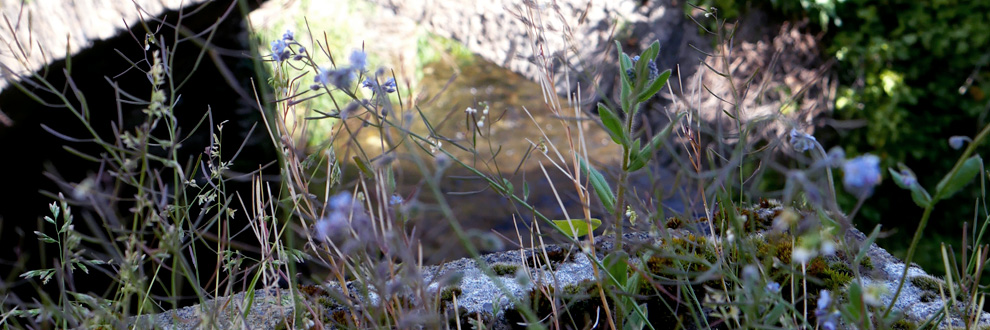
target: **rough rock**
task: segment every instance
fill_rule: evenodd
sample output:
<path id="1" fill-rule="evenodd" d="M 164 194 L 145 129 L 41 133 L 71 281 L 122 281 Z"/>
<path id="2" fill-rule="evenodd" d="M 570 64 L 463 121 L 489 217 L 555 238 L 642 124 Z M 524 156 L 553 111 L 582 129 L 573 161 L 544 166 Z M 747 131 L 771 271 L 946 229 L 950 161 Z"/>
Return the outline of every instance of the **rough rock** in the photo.
<path id="1" fill-rule="evenodd" d="M 580 248 L 565 244 L 553 244 L 543 249 L 527 249 L 507 251 L 484 255 L 479 258 L 489 265 L 511 265 L 520 269 L 528 269 L 528 280 L 520 281 L 517 274 L 487 275 L 474 259 L 467 258 L 423 268 L 423 279 L 432 295 L 441 295 L 440 291 L 451 286 L 449 278 L 460 278 L 457 287 L 461 291 L 455 296 L 459 314 L 484 318 L 492 329 L 509 329 L 514 326 L 506 317 L 506 312 L 513 306 L 511 300 L 524 301 L 537 284 L 563 288 L 595 280 L 594 264 Z M 920 323 L 943 310 L 942 299 L 932 299 L 931 289 L 919 288 L 910 279 L 920 277 L 941 281 L 913 265 L 894 310 L 901 312 L 906 320 Z M 222 327 L 236 326 L 244 322 L 254 328 L 271 329 L 281 321 L 276 317 L 292 315 L 292 307 L 286 297 L 287 291 L 260 291 L 255 304 L 262 309 L 261 315 L 252 311 L 247 319 L 218 318 L 214 320 Z M 864 276 L 863 282 L 866 287 L 877 286 L 885 288 L 878 299 L 885 307 L 891 300 L 905 264 L 873 243 L 866 252 L 875 271 Z M 157 326 L 170 329 L 186 329 L 188 325 L 200 323 L 196 310 L 202 310 L 196 306 L 146 317 L 141 320 L 153 320 Z M 660 237 L 641 232 L 623 234 L 627 246 L 660 245 L 664 241 Z M 613 249 L 613 236 L 598 237 L 595 246 L 595 254 L 600 259 Z M 228 299 L 216 300 L 210 304 L 230 302 L 230 310 L 241 312 L 244 296 L 240 294 Z M 847 234 L 847 240 L 862 243 L 867 239 L 863 233 L 853 228 Z M 545 253 L 551 256 L 551 266 L 531 267 L 533 260 L 544 257 Z M 337 283 L 328 283 L 323 288 L 341 295 L 342 290 Z M 984 313 L 979 316 L 979 326 L 990 326 L 990 314 Z M 670 230 L 672 237 L 686 237 L 690 232 L 686 230 Z M 954 314 L 949 323 L 956 327 L 963 326 L 963 321 Z M 378 295 L 371 291 L 368 304 L 377 304 Z M 348 288 L 353 291 L 355 282 L 347 282 Z M 773 212 L 754 213 L 761 217 Z M 947 328 L 949 324 L 943 323 L 938 328 Z"/>
<path id="2" fill-rule="evenodd" d="M 225 297 L 213 299 L 204 304 L 190 306 L 161 313 L 130 318 L 128 328 L 179 330 L 204 329 L 273 329 L 293 315 L 293 300 L 290 291 L 275 289 L 255 290 L 253 297 L 244 292 Z"/>
<path id="3" fill-rule="evenodd" d="M 67 52 L 74 54 L 91 46 L 94 42 L 111 38 L 144 19 L 157 16 L 165 11 L 205 2 L 205 0 L 79 0 L 70 1 L 57 0 L 33 0 L 29 1 L 2 1 L 2 11 L 5 21 L 0 24 L 0 39 L 3 43 L 3 49 L 0 54 L 0 90 L 6 87 L 9 71 L 19 74 L 25 74 L 37 70 L 46 64 L 65 58 Z"/>

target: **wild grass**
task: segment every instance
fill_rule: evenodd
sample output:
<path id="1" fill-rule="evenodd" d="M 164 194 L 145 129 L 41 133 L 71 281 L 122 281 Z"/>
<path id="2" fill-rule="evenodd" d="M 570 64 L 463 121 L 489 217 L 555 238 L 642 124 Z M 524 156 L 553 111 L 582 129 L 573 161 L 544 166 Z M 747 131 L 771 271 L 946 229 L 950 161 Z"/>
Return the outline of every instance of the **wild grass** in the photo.
<path id="1" fill-rule="evenodd" d="M 270 93 L 256 96 L 264 130 L 277 152 L 278 180 L 269 180 L 258 171 L 241 175 L 251 182 L 250 192 L 236 192 L 228 188 L 240 148 L 224 146 L 224 122 L 214 123 L 208 111 L 191 131 L 178 128 L 176 111 L 185 77 L 173 75 L 175 48 L 150 28 L 146 41 L 157 46 L 138 59 L 125 59 L 150 79 L 148 91 L 116 85 L 119 119 L 126 104 L 143 108 L 140 124 L 113 123 L 111 138 L 89 121 L 91 110 L 67 71 L 21 75 L 10 83 L 36 100 L 76 118 L 91 136 L 71 137 L 51 131 L 69 142 L 98 145 L 96 154 L 65 147 L 100 170 L 78 183 L 54 178 L 61 187 L 36 235 L 59 252 L 53 267 L 20 271 L 19 276 L 37 289 L 34 297 L 5 294 L 1 322 L 6 328 L 128 328 L 131 317 L 180 307 L 176 298 L 191 291 L 200 303 L 239 292 L 279 288 L 293 300 L 295 315 L 280 324 L 288 328 L 489 328 L 492 322 L 479 315 L 459 315 L 455 277 L 439 279 L 438 290 L 423 278 L 422 207 L 437 212 L 466 252 L 482 266 L 478 237 L 465 230 L 440 183 L 453 169 L 465 170 L 512 204 L 519 219 L 532 218 L 533 222 L 517 221 L 517 243 L 541 249 L 551 243 L 571 244 L 594 263 L 595 281 L 586 287 L 565 289 L 538 282 L 533 297 L 545 297 L 547 306 L 512 295 L 504 285 L 500 288 L 528 328 L 668 329 L 673 328 L 768 329 L 885 329 L 905 325 L 902 313 L 881 302 L 882 289 L 864 284 L 866 250 L 881 231 L 873 228 L 865 243 L 849 241 L 857 210 L 882 177 L 874 155 L 847 159 L 840 149 L 827 150 L 799 124 L 771 139 L 751 139 L 758 126 L 786 119 L 779 115 L 743 122 L 741 100 L 753 85 L 732 86 L 730 98 L 721 99 L 726 115 L 734 120 L 733 128 L 709 127 L 686 100 L 675 100 L 668 109 L 670 124 L 650 134 L 639 122 L 673 72 L 659 72 L 653 62 L 661 46 L 656 42 L 635 56 L 616 46 L 619 89 L 599 102 L 596 121 L 621 148 L 621 164 L 609 170 L 588 153 L 585 125 L 569 118 L 592 119 L 580 105 L 589 95 L 568 95 L 569 104 L 557 103 L 550 57 L 539 57 L 546 107 L 525 112 L 552 112 L 567 143 L 552 143 L 546 132 L 531 141 L 528 157 L 548 180 L 555 171 L 568 179 L 550 185 L 565 219 L 549 219 L 530 203 L 528 183 L 515 187 L 511 170 L 520 166 L 499 161 L 499 142 L 489 139 L 500 110 L 481 106 L 443 118 L 432 118 L 411 95 L 402 94 L 392 70 L 369 67 L 364 51 L 335 50 L 311 31 L 286 32 L 258 60 L 271 67 Z M 943 301 L 961 301 L 923 323 L 935 327 L 952 314 L 974 329 L 986 290 L 979 285 L 988 250 L 982 235 L 990 221 L 983 195 L 973 213 L 985 217 L 958 258 L 949 246 L 942 251 L 947 270 Z M 890 172 L 893 182 L 911 191 L 914 202 L 925 210 L 905 262 L 909 262 L 938 201 L 949 197 L 985 171 L 975 149 L 986 139 L 988 128 L 970 140 L 957 165 L 929 195 L 906 166 Z M 660 153 L 672 153 L 674 170 L 684 183 L 699 188 L 686 214 L 670 214 L 655 200 L 644 200 L 629 176 L 662 168 L 653 158 Z M 719 62 L 704 69 L 732 83 L 731 59 L 732 29 L 714 12 L 707 12 L 718 45 L 711 56 Z M 308 121 L 333 121 L 332 139 L 314 149 L 308 145 Z M 623 248 L 629 232 L 645 232 L 669 243 L 641 251 Z M 422 179 L 413 194 L 400 191 L 396 170 L 400 164 L 416 169 Z M 202 153 L 183 153 L 180 146 L 197 130 L 207 130 L 211 146 Z M 579 326 L 580 311 L 567 303 L 580 293 L 599 318 Z M 464 125 L 465 139 L 440 135 L 433 124 L 451 119 Z M 842 168 L 841 186 L 860 203 L 845 211 L 836 201 L 839 180 L 834 168 Z M 90 275 L 111 279 L 111 287 L 100 295 L 81 285 Z M 296 278 L 298 265 L 327 270 L 324 278 Z M 783 185 L 763 192 L 755 189 L 765 175 L 782 178 Z M 331 109 L 300 109 L 304 99 L 328 98 Z M 359 130 L 377 131 L 377 144 L 366 144 L 354 138 Z M 506 273 L 504 264 L 479 267 L 493 280 Z M 203 315 L 201 328 L 221 328 L 218 315 Z M 595 242 L 611 239 L 616 247 L 600 258 Z M 701 88 L 680 93 L 698 98 L 720 97 Z M 50 85 L 45 75 L 64 74 L 67 86 Z M 761 224 L 753 205 L 776 212 Z M 563 196 L 574 196 L 581 206 L 576 210 L 564 206 Z M 518 281 L 532 283 L 527 271 L 515 271 Z M 244 228 L 230 227 L 236 220 L 247 221 Z M 893 296 L 900 295 L 907 268 Z M 498 238 L 484 249 L 507 243 Z M 544 26 L 534 25 L 535 32 L 550 33 Z M 691 236 L 678 235 L 677 228 L 690 230 Z M 531 7 L 532 15 L 552 15 Z M 336 290 L 315 285 L 331 283 Z"/>

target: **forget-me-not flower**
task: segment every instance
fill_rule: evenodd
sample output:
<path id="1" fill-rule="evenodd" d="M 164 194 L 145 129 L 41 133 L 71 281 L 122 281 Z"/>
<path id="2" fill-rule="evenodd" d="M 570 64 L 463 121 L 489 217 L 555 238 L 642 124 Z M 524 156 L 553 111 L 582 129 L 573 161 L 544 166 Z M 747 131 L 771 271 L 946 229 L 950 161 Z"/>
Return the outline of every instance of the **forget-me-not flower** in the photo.
<path id="1" fill-rule="evenodd" d="M 376 91 L 376 86 L 381 88 L 381 91 L 385 93 L 392 93 L 396 91 L 396 83 L 394 78 L 389 78 L 383 83 L 379 85 L 377 82 L 369 77 L 365 79 L 365 80 L 362 84 L 363 87 L 371 89 Z"/>
<path id="2" fill-rule="evenodd" d="M 813 149 L 817 143 L 817 141 L 812 135 L 802 132 L 801 132 L 796 129 L 791 129 L 790 134 L 789 132 L 790 137 L 789 141 L 795 151 L 800 152 L 804 152 Z"/>
<path id="3" fill-rule="evenodd" d="M 356 79 L 356 74 L 351 69 L 347 68 L 338 70 L 335 70 L 319 67 L 314 78 L 315 83 L 325 86 L 331 84 L 339 88 L 346 88 L 350 86 L 354 79 Z"/>
<path id="4" fill-rule="evenodd" d="M 879 165 L 880 160 L 877 156 L 869 154 L 865 154 L 852 159 L 845 162 L 842 167 L 844 172 L 843 183 L 846 190 L 859 198 L 865 198 L 871 195 L 875 186 L 879 184 L 881 179 L 881 174 Z"/>
<path id="5" fill-rule="evenodd" d="M 271 47 L 272 55 L 273 59 L 277 62 L 281 62 L 289 58 L 290 54 L 288 49 L 288 45 L 283 38 L 278 40 L 271 41 Z"/>
<path id="6" fill-rule="evenodd" d="M 953 136 L 949 138 L 948 142 L 951 148 L 957 150 L 962 148 L 966 142 L 972 142 L 972 141 L 969 137 L 965 136 Z"/>
<path id="7" fill-rule="evenodd" d="M 356 69 L 360 71 L 364 71 L 364 70 L 367 65 L 367 56 L 365 52 L 358 50 L 354 50 L 351 54 L 349 58 L 351 66 Z"/>
<path id="8" fill-rule="evenodd" d="M 659 75 L 659 71 L 654 60 L 650 59 L 647 65 L 649 71 L 648 74 L 648 81 L 652 81 L 656 79 Z M 640 60 L 640 56 L 635 56 L 631 58 L 633 66 L 633 68 L 628 69 L 626 72 L 630 79 L 630 80 L 636 81 L 636 74 L 634 70 L 636 63 Z"/>
<path id="9" fill-rule="evenodd" d="M 820 317 L 827 314 L 828 308 L 831 303 L 831 296 L 830 291 L 823 289 L 820 292 L 817 302 L 816 310 L 815 311 L 816 315 Z"/>

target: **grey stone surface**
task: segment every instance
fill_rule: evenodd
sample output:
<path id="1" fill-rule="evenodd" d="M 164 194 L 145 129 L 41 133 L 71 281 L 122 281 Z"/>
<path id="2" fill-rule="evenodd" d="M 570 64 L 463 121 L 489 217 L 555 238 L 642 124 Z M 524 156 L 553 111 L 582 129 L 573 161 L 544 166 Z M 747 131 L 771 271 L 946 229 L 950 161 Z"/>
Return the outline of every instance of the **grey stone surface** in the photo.
<path id="1" fill-rule="evenodd" d="M 0 23 L 0 86 L 0 90 L 4 89 L 11 74 L 26 74 L 40 69 L 43 65 L 65 58 L 67 49 L 70 54 L 74 54 L 92 45 L 94 41 L 107 39 L 119 34 L 128 26 L 132 26 L 141 20 L 157 16 L 165 11 L 204 2 L 206 0 L 42 0 L 20 1 L 2 1 L 2 13 L 4 21 Z"/>
<path id="2" fill-rule="evenodd" d="M 459 313 L 482 316 L 491 322 L 492 329 L 510 329 L 505 311 L 513 306 L 512 301 L 525 301 L 529 292 L 539 285 L 559 288 L 595 280 L 594 264 L 588 257 L 590 250 L 564 244 L 553 244 L 546 247 L 546 253 L 564 255 L 563 261 L 532 267 L 536 258 L 543 259 L 544 249 L 521 249 L 488 254 L 479 258 L 489 265 L 513 265 L 518 267 L 516 274 L 487 275 L 474 259 L 465 258 L 434 266 L 424 267 L 422 274 L 430 295 L 438 295 L 441 290 L 456 285 L 461 291 L 456 296 Z M 142 318 L 144 323 L 151 319 L 159 327 L 171 329 L 189 329 L 189 325 L 201 324 L 201 315 L 211 315 L 222 328 L 237 327 L 245 323 L 252 328 L 271 329 L 280 322 L 279 317 L 292 315 L 291 303 L 287 298 L 288 291 L 262 290 L 257 297 L 255 305 L 261 312 L 252 311 L 246 319 L 236 319 L 222 316 L 233 310 L 240 313 L 244 303 L 243 293 L 230 298 L 214 300 L 211 304 L 222 304 L 229 307 L 222 313 L 203 313 L 214 309 L 195 306 Z M 880 288 L 879 302 L 885 306 L 890 302 L 905 264 L 873 243 L 866 251 L 875 270 L 863 276 L 862 281 L 865 288 Z M 943 310 L 942 299 L 925 299 L 926 291 L 907 282 L 895 306 L 895 311 L 902 313 L 907 320 L 921 323 Z M 624 234 L 626 247 L 659 246 L 663 241 L 660 237 L 642 232 Z M 600 259 L 613 250 L 613 236 L 596 237 L 595 255 Z M 939 325 L 940 329 L 963 326 L 963 322 L 955 312 L 949 320 Z M 926 277 L 941 281 L 917 267 L 911 267 L 907 278 Z M 852 228 L 847 234 L 847 240 L 863 243 L 867 236 Z M 763 209 L 753 214 L 764 220 L 750 219 L 754 221 L 770 221 L 775 212 Z M 337 283 L 327 283 L 325 289 L 342 297 L 342 291 Z M 990 314 L 982 313 L 979 317 L 979 326 L 990 326 Z M 378 295 L 371 291 L 365 304 L 378 305 Z M 683 237 L 691 232 L 684 230 L 670 230 L 671 237 Z M 354 292 L 356 282 L 347 282 L 348 288 Z M 450 278 L 461 278 L 457 284 L 452 284 Z M 454 308 L 448 305 L 448 311 Z M 956 308 L 965 307 L 957 304 Z"/>
<path id="3" fill-rule="evenodd" d="M 177 330 L 206 329 L 274 329 L 293 315 L 293 302 L 291 292 L 287 290 L 269 289 L 255 290 L 253 299 L 245 292 L 238 293 L 230 296 L 213 299 L 204 304 L 190 306 L 161 313 L 130 318 L 129 323 L 136 329 L 154 329 Z"/>
<path id="4" fill-rule="evenodd" d="M 401 16 L 411 18 L 438 35 L 459 41 L 470 50 L 485 59 L 498 64 L 535 81 L 551 80 L 558 93 L 570 93 L 577 90 L 577 82 L 581 81 L 584 95 L 591 96 L 595 91 L 589 88 L 593 80 L 611 81 L 616 67 L 613 39 L 626 25 L 639 40 L 641 49 L 656 39 L 667 49 L 679 47 L 679 34 L 683 16 L 679 7 L 670 5 L 670 1 L 651 1 L 644 7 L 634 0 L 608 1 L 583 1 L 579 0 L 543 1 L 508 0 L 503 1 L 371 0 Z M 670 57 L 662 55 L 661 65 L 671 65 Z M 541 67 L 550 68 L 550 72 L 541 71 Z"/>

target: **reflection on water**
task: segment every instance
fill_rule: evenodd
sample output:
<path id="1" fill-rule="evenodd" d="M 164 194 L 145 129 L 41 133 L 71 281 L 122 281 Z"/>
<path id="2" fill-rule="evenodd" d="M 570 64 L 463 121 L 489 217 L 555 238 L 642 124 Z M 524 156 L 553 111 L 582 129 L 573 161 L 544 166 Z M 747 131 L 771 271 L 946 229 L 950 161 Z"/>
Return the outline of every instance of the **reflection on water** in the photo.
<path id="1" fill-rule="evenodd" d="M 595 121 L 582 114 L 576 115 L 573 108 L 566 108 L 566 100 L 557 100 L 564 108 L 558 117 L 546 104 L 541 87 L 537 84 L 489 62 L 478 60 L 471 64 L 457 67 L 446 63 L 431 64 L 424 69 L 426 75 L 413 102 L 441 138 L 444 148 L 460 160 L 480 170 L 488 176 L 504 178 L 512 182 L 516 194 L 522 196 L 524 183 L 529 191 L 527 201 L 550 219 L 563 219 L 565 209 L 572 218 L 584 217 L 575 186 L 558 166 L 572 170 L 571 143 L 580 144 L 582 137 L 592 164 L 601 169 L 617 168 L 621 151 Z M 438 202 L 409 153 L 413 152 L 430 162 L 427 176 L 434 176 L 437 167 L 426 148 L 416 147 L 397 130 L 380 131 L 353 119 L 347 121 L 343 136 L 347 131 L 356 132 L 355 138 L 338 138 L 335 143 L 338 158 L 348 160 L 361 151 L 374 158 L 385 150 L 396 152 L 387 157 L 394 171 L 398 194 L 406 200 L 395 209 L 408 210 L 412 215 L 407 227 L 416 229 L 422 239 L 425 262 L 432 263 L 468 256 L 438 207 Z M 530 229 L 534 216 L 527 208 L 509 201 L 491 189 L 485 181 L 456 165 L 442 172 L 440 186 L 460 225 L 472 232 L 490 234 L 494 232 L 509 238 L 504 248 L 513 248 L 519 230 L 525 245 L 530 245 Z M 397 122 L 417 134 L 428 137 L 430 131 L 415 111 L 408 111 L 402 115 L 389 114 Z M 608 219 L 597 206 L 599 201 L 592 199 L 592 216 Z M 557 147 L 564 161 L 550 148 L 546 154 L 540 148 Z M 407 97 L 403 96 L 404 108 L 412 108 Z M 546 233 L 551 230 L 544 225 L 541 232 Z M 654 191 L 643 191 L 648 198 Z M 352 169 L 348 173 L 356 175 L 357 171 Z M 644 205 L 655 210 L 656 205 Z"/>

